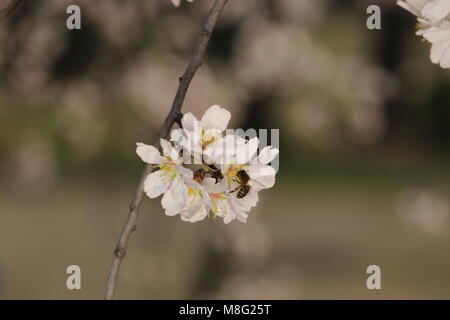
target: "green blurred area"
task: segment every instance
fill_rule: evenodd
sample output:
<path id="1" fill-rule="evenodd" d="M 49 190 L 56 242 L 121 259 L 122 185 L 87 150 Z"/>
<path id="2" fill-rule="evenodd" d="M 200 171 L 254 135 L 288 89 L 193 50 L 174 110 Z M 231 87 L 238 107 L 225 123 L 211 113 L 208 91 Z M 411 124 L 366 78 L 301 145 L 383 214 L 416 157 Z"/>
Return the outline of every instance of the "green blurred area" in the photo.
<path id="1" fill-rule="evenodd" d="M 450 298 L 449 217 L 450 146 L 449 73 L 430 63 L 427 45 L 414 35 L 414 19 L 390 1 L 276 0 L 230 1 L 216 30 L 206 60 L 192 84 L 182 111 L 201 115 L 211 104 L 219 104 L 232 111 L 231 127 L 280 129 L 280 167 L 275 188 L 261 192 L 259 206 L 250 213 L 248 224 L 223 225 L 221 221 L 212 219 L 192 225 L 164 215 L 158 200 L 145 199 L 137 232 L 133 235 L 120 277 L 116 297 L 125 299 L 198 298 L 381 299 Z M 0 29 L 0 299 L 101 299 L 112 252 L 144 165 L 135 154 L 135 141 L 152 142 L 168 110 L 210 2 L 200 0 L 174 9 L 168 0 L 138 1 L 97 0 L 57 1 L 25 1 Z M 82 8 L 82 31 L 68 31 L 65 27 L 65 7 L 76 3 Z M 382 31 L 372 31 L 365 29 L 366 7 L 375 3 L 382 5 Z M 65 268 L 72 263 L 82 268 L 82 291 L 67 291 Z M 373 264 L 382 268 L 382 291 L 369 291 L 366 286 L 366 267 Z"/>

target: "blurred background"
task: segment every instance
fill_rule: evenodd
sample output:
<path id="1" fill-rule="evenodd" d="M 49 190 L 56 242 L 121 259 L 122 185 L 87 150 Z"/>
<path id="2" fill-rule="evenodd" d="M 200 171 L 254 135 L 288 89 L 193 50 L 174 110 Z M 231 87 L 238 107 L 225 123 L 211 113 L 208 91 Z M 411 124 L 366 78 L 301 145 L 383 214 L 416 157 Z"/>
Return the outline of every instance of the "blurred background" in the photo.
<path id="1" fill-rule="evenodd" d="M 253 299 L 450 299 L 450 107 L 450 73 L 429 62 L 429 46 L 414 35 L 415 18 L 395 5 L 395 1 L 357 0 L 230 0 L 210 44 L 207 60 L 194 79 L 182 111 L 201 115 L 211 104 L 220 104 L 232 112 L 231 128 L 280 128 L 280 168 L 275 188 L 261 192 L 259 206 L 250 212 L 248 223 L 224 226 L 219 219 L 190 224 L 164 215 L 158 200 L 145 199 L 121 272 L 115 297 L 122 299 L 187 299 L 192 298 Z M 128 207 L 144 165 L 135 153 L 135 141 L 152 142 L 171 104 L 181 75 L 188 63 L 197 34 L 212 0 L 197 0 L 175 9 L 168 0 L 45 0 L 24 1 L 0 28 L 0 299 L 101 299 L 115 244 L 128 212 Z M 82 7 L 82 30 L 69 32 L 66 27 L 66 7 L 72 3 Z M 382 7 L 382 31 L 366 29 L 366 7 L 373 3 Z M 82 290 L 67 290 L 65 269 L 73 263 L 82 269 Z M 366 268 L 373 264 L 381 266 L 381 290 L 366 289 Z"/>

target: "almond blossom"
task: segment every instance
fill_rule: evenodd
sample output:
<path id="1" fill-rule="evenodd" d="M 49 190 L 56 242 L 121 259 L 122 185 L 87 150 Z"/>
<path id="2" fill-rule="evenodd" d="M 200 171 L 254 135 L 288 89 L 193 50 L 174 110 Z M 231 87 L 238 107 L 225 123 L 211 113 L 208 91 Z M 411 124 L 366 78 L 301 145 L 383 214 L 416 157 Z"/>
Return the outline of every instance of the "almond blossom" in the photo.
<path id="1" fill-rule="evenodd" d="M 189 175 L 193 172 L 182 166 L 182 158 L 180 157 L 178 151 L 167 141 L 161 138 L 160 143 L 163 151 L 161 155 L 158 149 L 153 146 L 141 143 L 137 143 L 136 151 L 143 161 L 158 169 L 160 169 L 148 175 L 144 183 L 144 192 L 151 198 L 155 198 L 166 192 L 171 187 L 172 183 L 177 177 L 181 177 L 185 175 Z"/>
<path id="2" fill-rule="evenodd" d="M 230 112 L 218 105 L 213 105 L 205 112 L 200 121 L 191 113 L 186 114 L 181 118 L 182 129 L 176 129 L 172 131 L 171 140 L 177 142 L 189 155 L 193 157 L 194 163 L 200 163 L 204 160 L 208 163 L 211 156 L 223 138 L 223 132 L 227 127 L 231 116 Z"/>
<path id="3" fill-rule="evenodd" d="M 270 146 L 265 147 L 258 156 L 256 154 L 259 142 L 257 137 L 254 137 L 242 146 L 238 144 L 239 151 L 233 156 L 220 166 L 222 174 L 230 189 L 237 186 L 237 174 L 243 169 L 250 178 L 249 184 L 252 189 L 259 191 L 263 189 L 274 187 L 276 170 L 272 166 L 268 165 L 278 154 L 279 150 Z"/>
<path id="4" fill-rule="evenodd" d="M 215 104 L 209 108 L 202 117 L 200 121 L 190 113 L 185 114 L 181 120 L 181 128 L 171 130 L 171 142 L 161 139 L 162 154 L 154 147 L 138 142 L 136 151 L 143 161 L 153 166 L 156 171 L 149 174 L 144 182 L 144 190 L 151 199 L 163 194 L 161 203 L 166 215 L 171 216 L 179 215 L 183 221 L 196 222 L 203 220 L 207 217 L 221 218 L 227 224 L 234 220 L 246 222 L 250 210 L 257 205 L 259 191 L 270 188 L 274 185 L 276 170 L 268 164 L 279 154 L 278 149 L 268 146 L 262 149 L 258 156 L 259 141 L 257 137 L 247 140 L 235 134 L 223 134 L 232 115 L 227 110 Z"/>

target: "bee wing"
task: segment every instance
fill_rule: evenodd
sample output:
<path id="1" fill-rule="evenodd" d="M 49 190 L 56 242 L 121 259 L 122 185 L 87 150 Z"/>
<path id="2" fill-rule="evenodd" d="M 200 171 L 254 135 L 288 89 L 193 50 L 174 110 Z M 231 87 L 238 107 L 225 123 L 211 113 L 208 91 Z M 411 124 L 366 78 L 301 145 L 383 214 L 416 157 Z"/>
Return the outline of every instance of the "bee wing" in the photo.
<path id="1" fill-rule="evenodd" d="M 268 189 L 268 187 L 261 183 L 255 180 L 251 179 L 248 183 L 251 187 L 253 187 L 258 190 L 263 189 Z"/>

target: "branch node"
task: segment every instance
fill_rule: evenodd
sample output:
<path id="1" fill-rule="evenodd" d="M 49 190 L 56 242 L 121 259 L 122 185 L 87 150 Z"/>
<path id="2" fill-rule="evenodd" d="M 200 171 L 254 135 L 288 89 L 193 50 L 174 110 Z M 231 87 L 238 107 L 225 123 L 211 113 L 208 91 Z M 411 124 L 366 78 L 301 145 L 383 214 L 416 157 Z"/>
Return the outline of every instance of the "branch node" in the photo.
<path id="1" fill-rule="evenodd" d="M 181 129 L 182 127 L 183 129 L 182 121 L 181 121 L 184 115 L 183 116 L 183 112 L 182 114 L 181 112 L 177 114 L 175 121 Z"/>
<path id="2" fill-rule="evenodd" d="M 125 249 L 121 247 L 117 247 L 114 252 L 116 258 L 121 259 L 126 255 L 126 251 Z"/>

